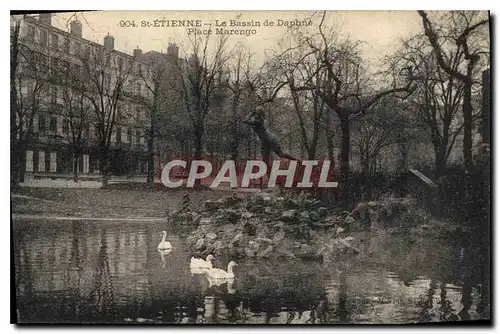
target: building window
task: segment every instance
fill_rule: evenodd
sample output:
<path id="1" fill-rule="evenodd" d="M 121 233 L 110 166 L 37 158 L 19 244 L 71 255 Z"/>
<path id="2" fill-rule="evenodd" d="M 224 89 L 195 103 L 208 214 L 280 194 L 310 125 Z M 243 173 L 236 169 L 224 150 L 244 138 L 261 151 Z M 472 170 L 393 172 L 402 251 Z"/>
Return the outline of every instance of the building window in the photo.
<path id="1" fill-rule="evenodd" d="M 140 83 L 138 81 L 136 84 L 136 93 L 137 95 L 141 95 L 141 92 L 142 88 Z"/>
<path id="2" fill-rule="evenodd" d="M 28 25 L 28 31 L 27 35 L 30 40 L 33 41 L 35 37 L 35 27 L 30 25 Z"/>
<path id="3" fill-rule="evenodd" d="M 64 118 L 62 128 L 62 132 L 64 135 L 68 135 L 69 133 L 69 122 L 66 118 L 65 120 Z"/>
<path id="4" fill-rule="evenodd" d="M 57 58 L 52 58 L 51 61 L 51 69 L 52 73 L 56 75 L 58 74 L 59 62 Z"/>
<path id="5" fill-rule="evenodd" d="M 121 129 L 122 128 L 118 127 L 116 129 L 116 141 L 119 145 L 121 142 Z"/>
<path id="6" fill-rule="evenodd" d="M 140 107 L 136 107 L 136 119 L 138 123 L 141 122 L 141 111 Z"/>
<path id="7" fill-rule="evenodd" d="M 82 77 L 82 67 L 79 65 L 75 65 L 75 67 L 76 75 L 80 77 L 81 75 Z"/>
<path id="8" fill-rule="evenodd" d="M 52 89 L 52 97 L 51 101 L 53 105 L 57 104 L 58 94 L 58 88 L 57 86 L 53 86 Z"/>
<path id="9" fill-rule="evenodd" d="M 48 65 L 48 56 L 46 55 L 41 54 L 37 54 L 35 58 L 36 62 L 37 60 L 39 64 L 39 69 L 44 71 L 47 69 Z"/>
<path id="10" fill-rule="evenodd" d="M 130 143 L 132 143 L 132 129 L 130 128 L 128 128 L 127 133 L 127 141 Z"/>
<path id="11" fill-rule="evenodd" d="M 50 119 L 49 130 L 52 132 L 57 132 L 57 117 L 53 116 Z"/>
<path id="12" fill-rule="evenodd" d="M 79 42 L 75 42 L 74 45 L 74 54 L 76 55 L 80 55 L 81 49 L 81 44 Z"/>
<path id="13" fill-rule="evenodd" d="M 59 46 L 59 39 L 57 34 L 52 34 L 51 38 L 52 42 L 52 48 L 54 48 L 54 50 L 58 50 Z"/>
<path id="14" fill-rule="evenodd" d="M 70 40 L 67 36 L 65 39 L 64 37 L 63 46 L 63 51 L 67 53 L 69 53 L 70 49 Z"/>
<path id="15" fill-rule="evenodd" d="M 39 117 L 39 121 L 38 125 L 39 127 L 39 131 L 40 133 L 44 133 L 46 130 L 46 119 L 45 115 L 40 115 Z"/>
<path id="16" fill-rule="evenodd" d="M 118 68 L 121 70 L 123 66 L 123 59 L 122 57 L 118 57 L 117 60 Z"/>
<path id="17" fill-rule="evenodd" d="M 48 43 L 48 34 L 47 30 L 43 29 L 40 29 L 40 44 L 45 47 Z"/>
<path id="18" fill-rule="evenodd" d="M 136 133 L 136 145 L 139 146 L 140 146 L 140 141 L 141 135 L 140 130 L 137 130 Z"/>

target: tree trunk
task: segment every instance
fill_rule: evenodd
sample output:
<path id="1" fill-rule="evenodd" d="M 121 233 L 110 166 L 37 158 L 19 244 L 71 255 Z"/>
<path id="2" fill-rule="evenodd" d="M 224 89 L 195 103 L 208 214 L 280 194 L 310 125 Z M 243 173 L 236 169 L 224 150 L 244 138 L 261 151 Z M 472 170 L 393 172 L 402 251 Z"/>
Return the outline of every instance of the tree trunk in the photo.
<path id="1" fill-rule="evenodd" d="M 13 30 L 11 32 L 11 57 L 10 64 L 11 62 L 10 77 L 10 96 L 11 100 L 10 105 L 10 129 L 11 151 L 10 157 L 11 161 L 10 163 L 11 173 L 10 177 L 11 179 L 11 187 L 17 187 L 19 180 L 19 159 L 18 155 L 21 154 L 19 147 L 19 141 L 23 138 L 17 138 L 18 134 L 16 120 L 18 112 L 17 107 L 17 101 L 18 97 L 17 95 L 16 80 L 18 60 L 18 43 L 20 24 L 16 23 Z"/>
<path id="2" fill-rule="evenodd" d="M 329 159 L 331 163 L 331 167 L 329 168 L 333 168 L 335 159 L 334 154 L 334 147 L 332 138 L 331 133 L 331 115 L 329 110 L 327 110 L 326 113 L 326 118 L 327 116 L 326 122 L 325 133 L 326 145 L 327 143 L 328 159 Z"/>
<path id="3" fill-rule="evenodd" d="M 465 166 L 466 171 L 470 173 L 473 166 L 472 151 L 472 108 L 472 82 L 466 81 L 464 88 L 463 113 L 464 123 L 463 153 Z"/>
<path id="4" fill-rule="evenodd" d="M 75 183 L 78 182 L 78 175 L 79 159 L 81 154 L 79 152 L 75 152 L 74 156 L 73 157 L 73 179 Z"/>
<path id="5" fill-rule="evenodd" d="M 341 143 L 340 166 L 340 172 L 342 181 L 344 181 L 348 178 L 349 174 L 350 147 L 350 124 L 348 115 L 339 114 L 340 123 L 341 131 Z"/>
<path id="6" fill-rule="evenodd" d="M 442 144 L 440 145 L 435 146 L 435 161 L 436 169 L 435 176 L 437 180 L 443 176 L 444 176 L 446 168 L 446 146 Z"/>
<path id="7" fill-rule="evenodd" d="M 148 157 L 147 184 L 154 184 L 155 175 L 154 156 L 155 155 L 154 148 L 154 141 L 157 133 L 155 128 L 156 124 L 158 100 L 159 90 L 159 81 L 155 80 L 154 84 L 153 99 L 153 103 L 151 111 L 149 134 L 147 143 Z"/>
<path id="8" fill-rule="evenodd" d="M 101 147 L 100 158 L 99 163 L 99 167 L 102 177 L 102 182 L 103 188 L 106 188 L 108 184 L 108 152 L 106 148 L 105 147 Z"/>
<path id="9" fill-rule="evenodd" d="M 313 136 L 312 141 L 309 148 L 309 152 L 308 159 L 310 160 L 314 160 L 316 155 L 317 148 L 318 142 L 319 133 L 316 129 L 316 125 L 315 127 L 315 129 L 313 132 Z"/>
<path id="10" fill-rule="evenodd" d="M 370 174 L 370 158 L 369 158 L 367 153 L 363 153 L 362 151 L 361 156 L 361 160 L 362 174 L 364 177 L 368 177 Z"/>
<path id="11" fill-rule="evenodd" d="M 154 129 L 154 125 L 152 123 L 150 130 L 150 134 L 147 142 L 148 158 L 148 166 L 147 183 L 149 184 L 153 184 L 154 182 L 155 176 L 154 155 L 154 138 L 153 133 Z"/>
<path id="12" fill-rule="evenodd" d="M 234 138 L 231 144 L 231 159 L 236 163 L 238 159 L 239 153 L 239 141 L 235 139 Z"/>
<path id="13" fill-rule="evenodd" d="M 203 126 L 199 124 L 195 126 L 194 133 L 194 145 L 195 151 L 194 158 L 198 160 L 202 158 L 203 148 L 203 133 L 204 131 Z"/>
<path id="14" fill-rule="evenodd" d="M 408 156 L 409 158 L 408 152 L 408 148 L 406 144 L 399 144 L 399 152 L 401 153 L 401 157 L 400 168 L 402 172 L 406 173 L 408 170 L 409 169 L 408 164 Z"/>
<path id="15" fill-rule="evenodd" d="M 25 181 L 26 165 L 26 157 L 27 143 L 23 140 L 16 140 L 13 144 L 11 153 L 11 157 L 15 160 L 11 161 L 11 166 L 14 166 L 15 170 L 13 172 L 11 169 L 11 177 L 14 173 L 14 180 L 10 180 L 16 182 L 11 183 L 11 186 L 15 188 L 21 183 Z M 20 135 L 22 136 L 22 132 Z"/>
<path id="16" fill-rule="evenodd" d="M 195 152 L 193 161 L 194 160 L 200 160 L 202 159 L 203 149 L 203 137 L 204 131 L 203 124 L 197 124 L 195 125 L 194 134 L 194 144 Z M 195 182 L 194 186 L 198 186 L 201 185 L 201 179 L 196 179 Z"/>

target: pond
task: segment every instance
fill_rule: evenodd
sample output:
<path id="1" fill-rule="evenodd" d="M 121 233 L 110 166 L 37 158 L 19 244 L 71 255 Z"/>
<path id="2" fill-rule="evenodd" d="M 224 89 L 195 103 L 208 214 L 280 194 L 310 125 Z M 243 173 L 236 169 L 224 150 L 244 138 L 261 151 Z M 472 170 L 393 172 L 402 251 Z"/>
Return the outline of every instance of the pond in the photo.
<path id="1" fill-rule="evenodd" d="M 165 224 L 155 222 L 13 221 L 16 295 L 18 319 L 22 323 L 194 323 L 285 324 L 358 323 L 415 323 L 445 321 L 490 319 L 489 271 L 480 248 L 468 247 L 461 242 L 450 243 L 392 235 L 363 232 L 359 235 L 361 255 L 328 265 L 315 262 L 255 260 L 238 261 L 233 282 L 226 282 L 218 286 L 210 284 L 204 275 L 192 275 L 189 266 L 190 255 L 184 239 L 169 229 L 167 239 L 173 244 L 173 250 L 167 254 L 159 253 L 156 248 L 161 238 L 160 232 L 166 229 Z M 230 259 L 218 258 L 213 264 L 224 269 Z"/>

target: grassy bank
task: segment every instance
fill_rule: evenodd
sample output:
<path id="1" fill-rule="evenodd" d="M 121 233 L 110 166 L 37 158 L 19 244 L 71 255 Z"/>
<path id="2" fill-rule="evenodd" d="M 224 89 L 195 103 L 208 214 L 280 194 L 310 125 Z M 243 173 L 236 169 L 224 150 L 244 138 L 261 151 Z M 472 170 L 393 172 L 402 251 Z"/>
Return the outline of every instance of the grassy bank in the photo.
<path id="1" fill-rule="evenodd" d="M 28 214 L 82 216 L 88 217 L 107 216 L 140 217 L 165 217 L 167 210 L 174 210 L 184 195 L 188 193 L 195 208 L 208 199 L 215 199 L 224 195 L 219 192 L 211 191 L 180 190 L 174 191 L 164 191 L 112 189 L 92 189 L 22 188 L 15 191 L 12 198 L 12 213 L 17 214 Z"/>

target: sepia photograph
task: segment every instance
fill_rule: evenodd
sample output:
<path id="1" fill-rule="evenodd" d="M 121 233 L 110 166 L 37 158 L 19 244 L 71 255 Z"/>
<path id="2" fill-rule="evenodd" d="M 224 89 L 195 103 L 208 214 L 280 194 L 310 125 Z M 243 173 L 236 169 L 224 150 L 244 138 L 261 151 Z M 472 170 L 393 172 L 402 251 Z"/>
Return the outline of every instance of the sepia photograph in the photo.
<path id="1" fill-rule="evenodd" d="M 491 186 L 491 88 L 491 19 L 489 10 L 309 11 L 183 11 L 132 10 L 52 11 L 10 11 L 10 140 L 11 324 L 245 325 L 390 325 L 422 324 L 491 325 Z"/>

